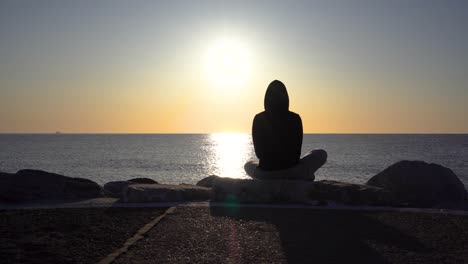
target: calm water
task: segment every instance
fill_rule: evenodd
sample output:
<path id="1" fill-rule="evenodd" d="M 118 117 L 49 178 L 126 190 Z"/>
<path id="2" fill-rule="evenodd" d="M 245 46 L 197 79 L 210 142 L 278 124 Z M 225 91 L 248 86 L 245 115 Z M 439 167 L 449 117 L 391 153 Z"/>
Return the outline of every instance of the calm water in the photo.
<path id="1" fill-rule="evenodd" d="M 255 158 L 250 134 L 144 134 L 140 135 L 106 134 L 21 134 L 10 135 L 3 134 L 0 138 L 0 171 L 11 172 L 26 168 L 40 169 L 70 176 L 88 178 L 102 184 L 109 181 L 128 179 L 134 177 L 148 177 L 164 183 L 193 183 L 206 176 L 213 174 L 223 176 L 244 178 L 243 164 L 247 161 Z M 369 178 L 393 163 L 402 159 L 421 160 L 438 163 L 453 169 L 468 187 L 468 135 L 390 135 L 332 134 L 310 134 L 304 136 L 303 155 L 313 149 L 322 148 L 328 151 L 329 157 L 327 164 L 316 173 L 317 179 L 332 179 L 363 184 Z"/>

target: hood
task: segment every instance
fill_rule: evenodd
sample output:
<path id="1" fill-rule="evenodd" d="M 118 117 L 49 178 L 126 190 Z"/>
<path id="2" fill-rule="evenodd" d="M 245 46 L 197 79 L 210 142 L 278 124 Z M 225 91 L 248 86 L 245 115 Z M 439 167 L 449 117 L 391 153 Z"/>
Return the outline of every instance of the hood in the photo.
<path id="1" fill-rule="evenodd" d="M 289 108 L 289 97 L 285 85 L 281 81 L 275 80 L 270 83 L 267 89 L 265 96 L 264 103 L 264 107 L 267 112 L 287 112 Z"/>

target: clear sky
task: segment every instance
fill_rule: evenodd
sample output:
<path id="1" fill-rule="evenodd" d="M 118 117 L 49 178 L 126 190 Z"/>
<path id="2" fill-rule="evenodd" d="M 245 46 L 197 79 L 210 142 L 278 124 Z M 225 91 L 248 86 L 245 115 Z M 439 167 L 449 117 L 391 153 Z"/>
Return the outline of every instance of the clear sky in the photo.
<path id="1" fill-rule="evenodd" d="M 290 110 L 299 113 L 303 120 L 305 133 L 468 133 L 468 1 L 437 0 L 367 1 L 153 1 L 46 1 L 1 0 L 0 5 L 0 133 L 18 132 L 133 133 L 171 133 L 250 132 L 253 116 L 263 110 L 263 97 L 270 80 L 279 79 L 286 84 L 290 97 Z"/>

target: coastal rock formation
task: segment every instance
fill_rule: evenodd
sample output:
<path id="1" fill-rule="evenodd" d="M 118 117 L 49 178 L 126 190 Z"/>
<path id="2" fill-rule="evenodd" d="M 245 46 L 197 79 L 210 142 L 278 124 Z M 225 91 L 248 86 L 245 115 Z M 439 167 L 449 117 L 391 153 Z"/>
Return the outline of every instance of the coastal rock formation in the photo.
<path id="1" fill-rule="evenodd" d="M 121 198 L 125 189 L 130 185 L 139 184 L 158 184 L 158 182 L 148 178 L 136 178 L 125 181 L 114 181 L 106 183 L 103 187 L 105 195 L 111 197 L 117 198 Z"/>
<path id="2" fill-rule="evenodd" d="M 214 186 L 213 185 L 213 182 L 217 179 L 222 178 L 216 175 L 211 175 L 209 176 L 204 178 L 196 183 L 197 186 L 210 187 Z"/>
<path id="3" fill-rule="evenodd" d="M 103 196 L 103 190 L 98 184 L 90 180 L 81 178 L 74 178 L 38 170 L 19 170 L 16 174 L 4 173 L 0 173 L 0 202 L 22 202 L 40 200 L 69 199 L 83 199 L 94 198 Z"/>
<path id="4" fill-rule="evenodd" d="M 395 202 L 391 193 L 383 189 L 369 186 L 332 181 L 320 181 L 316 182 L 310 181 L 288 180 L 256 180 L 244 179 L 220 178 L 214 181 L 211 199 L 216 202 L 253 203 L 263 203 L 267 204 L 274 203 L 310 203 L 314 201 L 332 201 L 338 203 L 352 205 L 393 205 Z"/>
<path id="5" fill-rule="evenodd" d="M 148 178 L 135 178 L 128 180 L 129 182 L 141 184 L 158 184 L 158 182 L 152 179 Z"/>
<path id="6" fill-rule="evenodd" d="M 421 161 L 408 161 L 406 160 L 395 163 L 368 180 L 367 185 L 380 187 L 392 192 L 399 201 L 406 203 L 410 206 L 423 207 L 433 207 L 439 204 L 456 203 L 467 199 L 467 193 L 463 184 L 451 169 L 442 166 L 437 164 L 431 164 Z"/>
<path id="7" fill-rule="evenodd" d="M 136 184 L 134 185 L 129 185 L 124 191 L 122 199 L 123 202 L 174 202 L 187 201 L 208 200 L 210 197 L 210 188 L 192 185 L 177 185 L 155 184 Z"/>

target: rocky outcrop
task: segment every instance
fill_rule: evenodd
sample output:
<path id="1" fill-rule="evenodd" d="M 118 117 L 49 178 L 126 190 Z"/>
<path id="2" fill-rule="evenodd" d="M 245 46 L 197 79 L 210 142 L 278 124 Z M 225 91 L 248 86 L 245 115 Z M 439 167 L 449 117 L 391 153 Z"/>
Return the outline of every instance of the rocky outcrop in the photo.
<path id="1" fill-rule="evenodd" d="M 152 179 L 148 178 L 135 178 L 128 180 L 129 182 L 141 184 L 158 184 L 158 182 Z"/>
<path id="2" fill-rule="evenodd" d="M 192 185 L 176 185 L 154 184 L 137 184 L 133 185 L 129 185 L 124 191 L 122 199 L 123 202 L 133 202 L 137 203 L 152 202 L 171 202 L 194 201 L 208 200 L 210 197 L 210 188 Z"/>
<path id="3" fill-rule="evenodd" d="M 148 178 L 135 178 L 125 181 L 114 181 L 106 183 L 103 187 L 105 195 L 110 197 L 117 198 L 121 198 L 127 186 L 137 184 L 158 184 L 158 182 Z"/>
<path id="4" fill-rule="evenodd" d="M 216 202 L 239 203 L 262 203 L 266 204 L 277 203 L 310 203 L 314 201 L 332 201 L 337 203 L 353 205 L 393 205 L 395 202 L 391 193 L 383 189 L 369 186 L 332 181 L 321 181 L 315 182 L 309 181 L 287 180 L 259 180 L 220 178 L 215 180 L 213 185 L 211 199 Z"/>
<path id="5" fill-rule="evenodd" d="M 90 180 L 81 178 L 74 178 L 38 170 L 19 170 L 16 174 L 4 173 L 0 173 L 0 202 L 24 202 L 40 200 L 69 199 L 83 199 L 103 197 L 103 190 L 98 184 Z"/>
<path id="6" fill-rule="evenodd" d="M 367 183 L 367 185 L 383 188 L 393 193 L 398 200 L 411 206 L 420 207 L 433 207 L 442 204 L 458 203 L 467 199 L 467 193 L 463 184 L 451 169 L 442 166 L 437 164 L 431 164 L 421 161 L 406 161 L 398 162 L 390 166 L 383 171 L 372 177 Z"/>
<path id="7" fill-rule="evenodd" d="M 214 186 L 213 185 L 213 182 L 221 177 L 215 175 L 211 175 L 209 176 L 204 178 L 196 183 L 197 186 L 210 187 Z"/>

